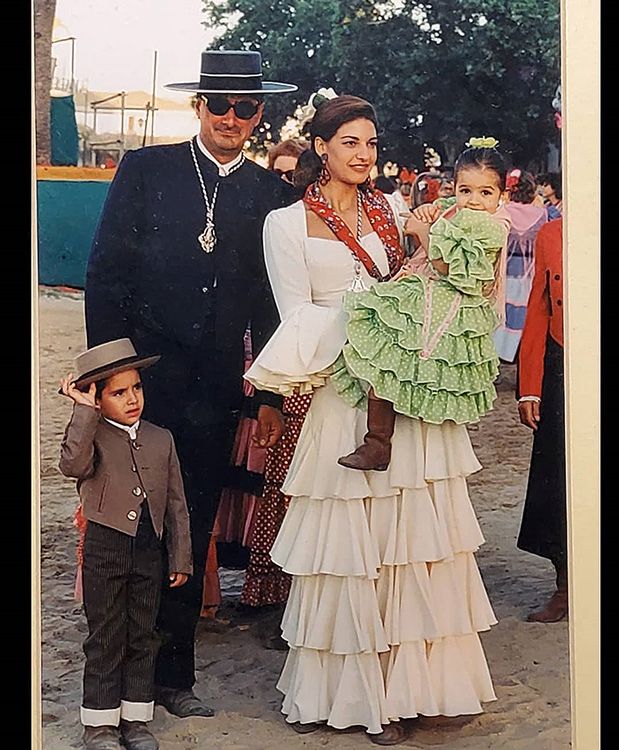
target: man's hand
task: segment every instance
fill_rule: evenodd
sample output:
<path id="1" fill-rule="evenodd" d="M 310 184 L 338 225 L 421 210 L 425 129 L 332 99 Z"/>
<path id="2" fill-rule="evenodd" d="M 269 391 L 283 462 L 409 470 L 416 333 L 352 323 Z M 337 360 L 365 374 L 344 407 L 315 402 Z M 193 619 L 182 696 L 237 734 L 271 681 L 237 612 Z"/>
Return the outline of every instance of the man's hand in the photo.
<path id="1" fill-rule="evenodd" d="M 183 573 L 175 572 L 169 573 L 169 579 L 170 583 L 169 584 L 170 588 L 179 587 L 185 584 L 188 579 L 188 575 Z"/>
<path id="2" fill-rule="evenodd" d="M 259 407 L 257 418 L 258 427 L 256 433 L 252 438 L 252 443 L 257 446 L 264 448 L 269 448 L 274 446 L 281 437 L 284 431 L 284 422 L 282 414 L 277 408 L 264 404 Z"/>
<path id="3" fill-rule="evenodd" d="M 81 391 L 75 386 L 73 378 L 73 373 L 69 373 L 66 377 L 62 378 L 60 382 L 60 389 L 61 393 L 71 398 L 76 403 L 98 408 L 96 401 L 96 386 L 94 382 L 90 385 L 88 392 Z"/>
<path id="4" fill-rule="evenodd" d="M 519 415 L 521 423 L 535 431 L 537 430 L 540 419 L 540 402 L 527 400 L 529 401 L 525 401 L 519 402 L 518 407 Z"/>

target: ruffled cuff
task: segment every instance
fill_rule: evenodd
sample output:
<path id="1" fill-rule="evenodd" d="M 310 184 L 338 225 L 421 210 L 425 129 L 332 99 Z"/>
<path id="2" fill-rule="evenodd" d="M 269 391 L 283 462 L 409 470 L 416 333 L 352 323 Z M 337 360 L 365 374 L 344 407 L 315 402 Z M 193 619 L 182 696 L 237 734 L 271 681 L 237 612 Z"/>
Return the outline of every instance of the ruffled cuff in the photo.
<path id="1" fill-rule="evenodd" d="M 457 200 L 455 196 L 440 198 L 434 199 L 433 204 L 439 207 L 443 211 L 444 211 L 451 207 L 455 205 Z"/>
<path id="2" fill-rule="evenodd" d="M 308 393 L 323 385 L 331 374 L 333 364 L 340 354 L 346 339 L 346 314 L 339 308 L 320 307 L 312 304 L 305 304 L 295 310 L 281 322 L 277 330 L 262 350 L 244 376 L 257 389 L 281 394 L 285 396 Z"/>
<path id="3" fill-rule="evenodd" d="M 506 231 L 501 225 L 493 220 L 486 212 L 461 209 L 451 220 L 440 218 L 432 225 L 428 253 L 430 260 L 441 259 L 449 265 L 447 280 L 456 288 L 464 293 L 475 293 L 479 287 L 479 283 L 493 280 L 494 276 L 493 261 L 506 240 Z"/>

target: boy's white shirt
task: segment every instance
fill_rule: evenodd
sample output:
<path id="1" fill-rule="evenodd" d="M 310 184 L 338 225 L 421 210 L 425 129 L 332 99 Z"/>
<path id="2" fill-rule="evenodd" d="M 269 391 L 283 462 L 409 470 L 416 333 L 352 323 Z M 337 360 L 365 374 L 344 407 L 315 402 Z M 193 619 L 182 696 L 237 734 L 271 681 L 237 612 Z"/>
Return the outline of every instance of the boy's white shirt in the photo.
<path id="1" fill-rule="evenodd" d="M 130 426 L 121 424 L 107 418 L 104 419 L 114 426 L 123 430 L 129 434 L 131 440 L 136 440 L 137 436 L 137 431 L 139 426 L 140 420 L 139 420 L 134 424 Z"/>

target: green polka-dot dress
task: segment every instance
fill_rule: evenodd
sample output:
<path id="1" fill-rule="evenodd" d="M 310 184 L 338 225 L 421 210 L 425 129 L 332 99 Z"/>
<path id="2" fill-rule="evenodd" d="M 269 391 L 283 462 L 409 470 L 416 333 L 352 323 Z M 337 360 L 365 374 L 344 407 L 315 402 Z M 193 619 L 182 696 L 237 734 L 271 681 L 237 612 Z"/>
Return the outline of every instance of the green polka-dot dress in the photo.
<path id="1" fill-rule="evenodd" d="M 347 342 L 335 365 L 332 381 L 339 394 L 352 406 L 364 406 L 368 384 L 372 386 L 377 396 L 392 403 L 397 412 L 438 424 L 450 419 L 459 424 L 475 422 L 491 409 L 496 396 L 494 381 L 498 373 L 498 359 L 491 335 L 498 323 L 498 317 L 491 303 L 484 295 L 494 280 L 498 256 L 507 239 L 506 223 L 496 214 L 461 208 L 452 219 L 439 218 L 431 227 L 428 254 L 429 260 L 440 259 L 449 265 L 448 275 L 415 274 L 396 281 L 377 283 L 368 291 L 347 293 L 343 307 L 348 313 Z"/>

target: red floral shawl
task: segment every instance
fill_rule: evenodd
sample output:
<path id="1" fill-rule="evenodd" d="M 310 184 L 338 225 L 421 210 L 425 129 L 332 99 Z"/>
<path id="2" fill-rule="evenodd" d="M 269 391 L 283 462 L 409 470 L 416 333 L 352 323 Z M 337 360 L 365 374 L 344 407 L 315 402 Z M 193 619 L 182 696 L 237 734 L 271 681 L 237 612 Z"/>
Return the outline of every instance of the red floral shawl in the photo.
<path id="1" fill-rule="evenodd" d="M 381 240 L 386 252 L 389 268 L 389 276 L 383 276 L 373 260 L 361 245 L 341 217 L 337 215 L 321 192 L 317 183 L 313 183 L 307 189 L 303 199 L 305 205 L 320 217 L 327 225 L 340 241 L 345 244 L 364 266 L 369 274 L 374 278 L 380 281 L 385 281 L 396 273 L 402 265 L 404 254 L 401 244 L 395 218 L 391 207 L 381 191 L 371 189 L 361 190 L 362 205 L 373 229 Z"/>

